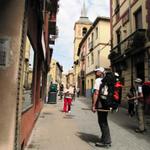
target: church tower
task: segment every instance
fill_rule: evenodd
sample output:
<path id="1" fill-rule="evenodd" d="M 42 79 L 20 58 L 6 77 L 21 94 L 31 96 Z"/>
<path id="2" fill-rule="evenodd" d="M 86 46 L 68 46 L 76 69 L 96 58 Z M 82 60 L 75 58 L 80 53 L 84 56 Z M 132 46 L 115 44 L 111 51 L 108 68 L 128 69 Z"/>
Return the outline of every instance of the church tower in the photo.
<path id="1" fill-rule="evenodd" d="M 78 77 L 80 68 L 78 59 L 79 59 L 77 55 L 79 45 L 82 39 L 92 24 L 92 23 L 87 16 L 87 10 L 85 4 L 85 3 L 84 1 L 81 11 L 81 15 L 78 21 L 76 23 L 75 21 L 74 30 L 74 71 L 75 79 L 76 87 L 78 87 Z"/>

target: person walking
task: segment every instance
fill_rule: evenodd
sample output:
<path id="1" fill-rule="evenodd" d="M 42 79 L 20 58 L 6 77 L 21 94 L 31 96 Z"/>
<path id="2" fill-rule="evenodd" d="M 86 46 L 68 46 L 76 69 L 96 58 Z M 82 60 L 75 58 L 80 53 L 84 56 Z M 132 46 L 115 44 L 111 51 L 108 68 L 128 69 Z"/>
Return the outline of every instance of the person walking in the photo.
<path id="1" fill-rule="evenodd" d="M 128 111 L 129 117 L 133 117 L 135 115 L 134 106 L 134 102 L 135 92 L 135 88 L 133 87 L 132 86 L 127 94 L 128 106 Z"/>
<path id="2" fill-rule="evenodd" d="M 136 129 L 135 130 L 136 133 L 142 133 L 146 131 L 145 129 L 144 116 L 144 101 L 142 87 L 142 79 L 138 78 L 136 78 L 135 82 L 134 80 L 135 84 L 136 94 L 137 105 L 137 109 L 138 123 L 138 128 Z"/>
<path id="3" fill-rule="evenodd" d="M 63 96 L 64 87 L 63 84 L 60 84 L 59 88 L 59 92 L 60 100 L 62 100 Z"/>
<path id="4" fill-rule="evenodd" d="M 78 86 L 76 90 L 77 94 L 77 97 L 79 97 L 80 93 L 80 88 Z"/>
<path id="5" fill-rule="evenodd" d="M 69 112 L 70 114 L 71 110 L 71 106 L 73 94 L 73 88 L 71 84 L 69 88 L 67 87 L 64 91 L 64 101 L 63 112 Z"/>
<path id="6" fill-rule="evenodd" d="M 74 85 L 73 87 L 73 99 L 75 102 L 76 91 L 76 87 Z"/>
<path id="7" fill-rule="evenodd" d="M 100 147 L 105 147 L 107 148 L 111 146 L 111 139 L 110 132 L 107 119 L 108 113 L 109 112 L 101 111 L 97 111 L 98 118 L 98 122 L 101 130 L 101 137 L 99 141 L 100 142 L 98 142 L 94 145 Z M 99 67 L 101 68 L 98 68 L 94 70 L 95 72 L 96 78 L 94 86 L 94 92 L 92 102 L 92 111 L 95 112 L 96 112 L 96 108 L 99 107 L 97 108 L 101 107 L 98 99 L 100 86 L 101 86 L 103 77 L 104 77 L 104 73 L 105 71 L 103 67 Z"/>

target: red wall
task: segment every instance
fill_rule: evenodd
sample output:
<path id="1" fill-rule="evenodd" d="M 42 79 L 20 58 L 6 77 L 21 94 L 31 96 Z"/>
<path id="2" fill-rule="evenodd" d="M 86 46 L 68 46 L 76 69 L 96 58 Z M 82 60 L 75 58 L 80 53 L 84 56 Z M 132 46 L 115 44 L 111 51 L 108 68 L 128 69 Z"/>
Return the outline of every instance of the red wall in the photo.
<path id="1" fill-rule="evenodd" d="M 23 143 L 26 144 L 33 128 L 36 120 L 38 116 L 37 114 L 39 114 L 43 106 L 43 102 L 42 101 L 38 101 L 36 108 L 35 110 L 34 104 L 32 108 L 31 108 L 27 111 L 22 114 L 21 125 L 21 143 L 25 142 Z"/>

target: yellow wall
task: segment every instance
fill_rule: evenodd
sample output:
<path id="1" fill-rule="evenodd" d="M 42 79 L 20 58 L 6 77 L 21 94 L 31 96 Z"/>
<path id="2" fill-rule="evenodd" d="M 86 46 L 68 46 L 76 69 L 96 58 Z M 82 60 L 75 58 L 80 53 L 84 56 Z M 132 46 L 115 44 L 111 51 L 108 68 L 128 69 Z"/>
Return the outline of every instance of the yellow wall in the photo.
<path id="1" fill-rule="evenodd" d="M 92 31 L 89 35 L 86 40 L 90 37 L 91 38 L 92 33 L 96 33 L 95 32 L 96 27 L 98 27 L 98 37 L 96 40 L 94 35 L 93 48 L 92 52 L 89 51 L 89 49 L 88 49 L 86 57 L 86 74 L 90 73 L 91 72 L 96 68 L 102 66 L 100 67 L 109 68 L 110 66 L 110 62 L 108 58 L 109 53 L 110 49 L 110 45 L 105 45 L 109 43 L 110 39 L 110 22 L 106 21 L 100 21 L 97 25 Z M 94 63 L 92 64 L 92 54 L 93 52 L 94 58 Z M 88 63 L 88 56 L 89 58 L 89 66 Z"/>
<path id="2" fill-rule="evenodd" d="M 68 74 L 66 76 L 66 82 L 68 83 L 65 83 L 69 86 L 70 85 L 75 85 L 74 72 L 73 70 L 69 70 Z"/>
<path id="3" fill-rule="evenodd" d="M 75 22 L 74 33 L 74 61 L 78 60 L 79 58 L 77 55 L 78 50 L 79 46 L 79 44 L 81 41 L 83 37 L 82 34 L 82 30 L 83 28 L 87 28 L 87 30 L 90 28 L 91 24 L 76 23 Z M 77 84 L 78 78 L 79 73 L 80 69 L 79 63 L 78 65 L 74 65 L 74 75 L 75 83 Z M 75 85 L 77 86 L 79 85 L 77 85 Z"/>
<path id="4" fill-rule="evenodd" d="M 60 69 L 57 65 L 57 63 L 56 65 L 57 61 L 53 59 L 52 60 L 50 66 L 50 70 L 48 74 L 48 78 L 50 78 L 50 79 L 53 83 L 57 83 L 60 84 L 61 82 L 62 77 L 62 73 Z"/>
<path id="5" fill-rule="evenodd" d="M 113 41 L 114 47 L 117 43 L 116 35 L 116 31 L 120 28 L 121 33 L 122 37 L 121 36 L 122 40 L 129 36 L 131 33 L 135 31 L 135 25 L 134 14 L 138 8 L 142 7 L 142 19 L 143 29 L 147 29 L 148 25 L 146 21 L 147 10 L 146 7 L 146 1 L 144 0 L 138 0 L 135 5 L 131 8 L 131 17 L 130 21 L 128 21 L 123 27 L 122 20 L 122 19 L 116 24 L 116 17 L 113 10 L 113 25 L 115 25 L 113 28 Z M 127 10 L 128 8 L 129 10 L 129 0 L 127 0 L 122 6 L 121 8 L 120 6 L 120 16 L 122 16 Z M 115 8 L 115 1 L 113 1 L 113 6 L 111 7 Z M 125 0 L 120 0 L 120 4 L 123 4 L 121 3 Z M 131 0 L 131 4 L 132 4 L 134 0 Z"/>
<path id="6" fill-rule="evenodd" d="M 134 14 L 141 6 L 142 10 L 142 21 L 143 29 L 147 29 L 148 27 L 148 25 L 146 21 L 147 12 L 146 5 L 146 0 L 139 0 L 131 7 L 131 11 L 129 14 L 129 21 L 125 24 L 123 26 L 122 19 L 120 19 L 116 24 L 116 16 L 113 10 L 113 28 L 112 26 L 113 34 L 113 46 L 114 48 L 117 44 L 117 39 L 116 32 L 119 28 L 120 29 L 121 35 L 121 41 L 122 41 L 134 32 L 135 32 L 136 28 L 135 27 L 135 19 Z M 136 73 L 135 66 L 131 66 L 131 57 L 127 58 L 126 57 L 127 68 L 126 70 L 122 70 L 122 77 L 124 77 L 124 84 L 122 92 L 123 100 L 126 96 L 126 92 L 127 93 L 131 85 L 131 75 L 133 73 L 133 79 L 137 78 L 136 77 Z M 130 7 L 128 6 L 132 6 L 132 5 L 135 0 L 126 0 L 124 4 L 120 7 L 120 18 Z M 148 76 L 148 65 L 147 61 L 148 59 L 146 55 L 145 56 L 145 76 L 145 80 L 147 80 Z M 113 4 L 112 8 L 116 9 L 115 8 L 115 1 L 112 0 Z M 124 0 L 120 0 L 120 5 L 121 5 Z M 131 73 L 131 67 L 133 70 L 133 72 Z M 129 2 L 131 2 L 131 5 L 129 5 Z M 122 52 L 123 54 L 123 51 Z"/>
<path id="7" fill-rule="evenodd" d="M 91 80 L 92 78 L 94 83 L 95 79 L 95 75 L 94 70 L 95 69 L 99 67 L 109 68 L 110 66 L 110 62 L 108 58 L 108 57 L 110 50 L 110 45 L 107 43 L 110 43 L 110 23 L 109 19 L 108 21 L 101 19 L 97 24 L 92 30 L 88 36 L 87 37 L 85 41 L 85 42 L 87 45 L 87 50 L 85 60 L 86 58 L 86 95 L 87 95 L 91 94 L 89 93 L 92 86 L 91 84 Z M 93 49 L 94 50 L 90 51 L 90 48 L 89 43 L 92 41 L 88 39 L 92 39 L 92 34 L 94 34 L 93 41 Z M 96 39 L 96 28 L 98 28 L 98 36 Z M 83 51 L 85 46 L 84 47 L 84 43 L 81 48 L 81 51 Z M 92 53 L 93 55 L 93 64 L 92 61 Z M 88 60 L 89 57 L 89 62 Z M 80 54 L 81 56 L 81 53 Z"/>
<path id="8" fill-rule="evenodd" d="M 93 73 L 94 74 L 87 75 L 86 78 L 86 89 L 91 89 L 92 87 L 91 79 L 92 80 L 93 78 L 93 84 L 95 81 L 95 74 Z"/>
<path id="9" fill-rule="evenodd" d="M 57 61 L 53 59 L 52 60 L 50 66 L 50 70 L 48 74 L 51 78 L 51 81 L 55 83 L 56 81 L 56 63 Z"/>

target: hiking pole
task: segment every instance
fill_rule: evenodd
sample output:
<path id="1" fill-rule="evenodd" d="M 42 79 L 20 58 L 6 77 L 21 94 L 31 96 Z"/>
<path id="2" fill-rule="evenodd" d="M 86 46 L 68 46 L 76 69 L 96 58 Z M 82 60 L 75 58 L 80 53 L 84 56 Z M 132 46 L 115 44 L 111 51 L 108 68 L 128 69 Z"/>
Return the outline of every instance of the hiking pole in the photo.
<path id="1" fill-rule="evenodd" d="M 112 112 L 112 108 L 108 109 L 105 109 L 100 108 L 96 109 L 96 111 L 105 112 Z M 82 108 L 82 110 L 92 110 L 89 108 Z"/>

